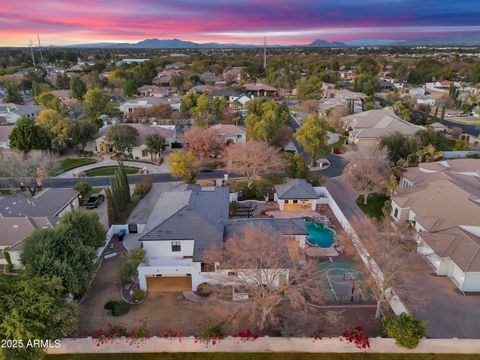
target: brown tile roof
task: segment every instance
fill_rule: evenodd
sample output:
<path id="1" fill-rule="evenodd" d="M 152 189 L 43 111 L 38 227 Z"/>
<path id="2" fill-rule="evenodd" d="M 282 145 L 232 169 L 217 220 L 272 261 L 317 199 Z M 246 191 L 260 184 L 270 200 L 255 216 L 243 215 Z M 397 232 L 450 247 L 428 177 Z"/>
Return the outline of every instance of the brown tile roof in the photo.
<path id="1" fill-rule="evenodd" d="M 52 226 L 50 222 L 47 218 L 39 218 L 17 217 L 6 217 L 4 218 L 0 218 L 0 247 L 6 246 L 13 250 L 17 250 L 21 241 L 27 237 L 37 229 L 39 229 Z"/>
<path id="2" fill-rule="evenodd" d="M 245 133 L 245 129 L 239 126 L 230 124 L 218 124 L 211 127 L 211 128 L 217 131 L 220 136 L 225 137 L 234 136 L 238 134 L 243 134 Z"/>
<path id="3" fill-rule="evenodd" d="M 421 238 L 441 257 L 448 257 L 458 265 L 465 272 L 480 272 L 480 237 L 458 227 L 453 227 L 438 232 L 430 233 L 422 233 Z"/>

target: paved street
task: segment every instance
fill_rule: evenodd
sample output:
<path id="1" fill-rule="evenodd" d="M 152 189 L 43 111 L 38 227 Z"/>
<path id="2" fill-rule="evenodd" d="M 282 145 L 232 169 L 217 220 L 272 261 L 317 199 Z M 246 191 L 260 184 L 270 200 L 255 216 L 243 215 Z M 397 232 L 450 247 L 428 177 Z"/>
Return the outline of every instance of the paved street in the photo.
<path id="1" fill-rule="evenodd" d="M 325 185 L 325 186 L 332 196 L 342 211 L 349 221 L 351 221 L 356 218 L 362 218 L 366 216 L 356 203 L 356 200 L 358 196 L 351 186 L 347 183 L 343 177 L 339 177 L 334 179 L 327 179 Z"/>

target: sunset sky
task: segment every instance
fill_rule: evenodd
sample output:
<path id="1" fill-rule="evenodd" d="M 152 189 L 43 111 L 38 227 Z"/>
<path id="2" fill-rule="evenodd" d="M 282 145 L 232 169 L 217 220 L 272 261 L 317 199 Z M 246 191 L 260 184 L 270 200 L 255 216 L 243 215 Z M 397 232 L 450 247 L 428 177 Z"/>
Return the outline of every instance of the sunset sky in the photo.
<path id="1" fill-rule="evenodd" d="M 305 44 L 319 38 L 331 41 L 347 41 L 359 39 L 394 39 L 401 40 L 454 33 L 480 33 L 480 5 L 479 0 L 312 0 L 283 1 L 267 0 L 74 0 L 0 0 L 0 46 L 25 46 L 29 40 L 36 40 L 36 34 L 40 35 L 43 45 L 57 45 L 99 42 L 135 42 L 148 38 L 170 39 L 175 38 L 200 42 L 230 42 L 256 44 L 262 43 L 265 32 L 271 44 Z"/>

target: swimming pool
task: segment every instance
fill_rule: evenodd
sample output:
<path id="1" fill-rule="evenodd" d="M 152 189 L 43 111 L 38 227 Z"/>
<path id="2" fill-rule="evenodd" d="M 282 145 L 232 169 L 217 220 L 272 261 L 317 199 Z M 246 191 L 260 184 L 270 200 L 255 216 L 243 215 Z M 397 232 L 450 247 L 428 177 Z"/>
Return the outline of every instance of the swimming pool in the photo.
<path id="1" fill-rule="evenodd" d="M 314 246 L 318 246 L 324 248 L 328 248 L 332 246 L 334 239 L 335 232 L 319 223 L 314 222 L 311 217 L 304 218 L 305 223 L 308 233 L 307 239 L 308 243 Z"/>

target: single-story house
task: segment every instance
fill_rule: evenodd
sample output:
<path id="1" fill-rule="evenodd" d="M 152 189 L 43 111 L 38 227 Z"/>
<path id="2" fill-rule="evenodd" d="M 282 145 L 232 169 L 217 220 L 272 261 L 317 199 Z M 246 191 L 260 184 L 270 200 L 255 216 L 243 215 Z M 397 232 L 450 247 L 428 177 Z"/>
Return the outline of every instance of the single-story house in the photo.
<path id="1" fill-rule="evenodd" d="M 229 88 L 224 88 L 222 89 L 215 90 L 211 92 L 210 92 L 208 96 L 210 100 L 214 99 L 215 98 L 223 98 L 229 103 L 233 103 L 235 99 L 237 99 L 241 94 L 241 93 L 233 89 Z"/>
<path id="2" fill-rule="evenodd" d="M 210 82 L 215 82 L 216 78 L 216 76 L 215 74 L 210 72 L 206 72 L 206 73 L 201 74 L 199 78 L 200 78 L 201 81 L 205 83 Z"/>
<path id="3" fill-rule="evenodd" d="M 0 124 L 14 124 L 21 117 L 25 117 L 31 120 L 35 120 L 41 110 L 41 107 L 36 105 L 20 105 L 12 103 L 0 103 Z"/>
<path id="4" fill-rule="evenodd" d="M 39 192 L 31 197 L 27 197 L 19 193 L 0 198 L 0 215 L 3 217 L 37 217 L 58 218 L 70 211 L 79 207 L 79 191 L 65 188 L 48 188 Z"/>
<path id="5" fill-rule="evenodd" d="M 123 115 L 128 115 L 134 111 L 134 109 L 148 109 L 154 105 L 161 104 L 167 104 L 171 106 L 173 111 L 180 111 L 181 102 L 181 98 L 169 97 L 159 97 L 149 96 L 146 97 L 131 99 L 125 102 L 119 106 L 120 110 L 125 114 Z"/>
<path id="6" fill-rule="evenodd" d="M 262 83 L 256 82 L 258 83 L 253 83 L 245 84 L 244 87 L 246 91 L 247 94 L 257 96 L 276 96 L 278 93 L 278 89 L 272 86 Z"/>
<path id="7" fill-rule="evenodd" d="M 35 230 L 45 228 L 50 228 L 54 225 L 49 218 L 45 217 L 2 217 L 0 220 L 0 265 L 6 266 L 8 263 L 5 256 L 6 251 L 10 256 L 11 263 L 14 270 L 21 268 L 22 266 L 20 259 L 20 255 L 23 247 L 23 240 L 34 232 Z"/>
<path id="8" fill-rule="evenodd" d="M 349 132 L 349 136 L 347 140 L 348 144 L 355 144 L 360 147 L 371 148 L 378 146 L 378 140 L 382 137 L 390 135 L 395 132 L 399 132 L 407 136 L 412 136 L 425 128 L 410 123 L 402 119 L 395 114 L 392 108 L 382 108 L 384 109 L 373 110 L 362 112 L 344 117 L 342 119 L 343 127 Z"/>
<path id="9" fill-rule="evenodd" d="M 245 128 L 236 125 L 230 124 L 216 124 L 210 128 L 216 130 L 221 138 L 225 144 L 229 144 L 237 142 L 246 142 L 246 132 Z"/>
<path id="10" fill-rule="evenodd" d="M 245 69 L 247 68 L 243 67 L 232 67 L 232 68 L 225 70 L 222 74 L 223 78 L 226 80 L 238 81 L 242 80 L 245 76 L 246 72 Z"/>
<path id="11" fill-rule="evenodd" d="M 134 159 L 143 159 L 150 158 L 150 154 L 146 151 L 145 140 L 148 135 L 157 134 L 165 138 L 167 142 L 167 147 L 171 147 L 171 144 L 176 141 L 176 130 L 170 126 L 165 127 L 161 126 L 138 123 L 128 123 L 127 125 L 136 129 L 139 134 L 137 141 L 134 147 L 129 150 Z M 85 147 L 85 151 L 91 151 L 98 154 L 108 154 L 114 151 L 110 143 L 106 142 L 106 136 L 111 126 L 107 126 L 102 128 L 97 134 L 94 141 L 87 143 Z"/>
<path id="12" fill-rule="evenodd" d="M 285 184 L 275 185 L 275 190 L 274 199 L 278 204 L 281 211 L 291 208 L 297 209 L 300 208 L 315 210 L 321 196 L 316 192 L 313 186 L 304 179 L 289 179 Z"/>
<path id="13" fill-rule="evenodd" d="M 3 149 L 10 149 L 10 142 L 9 137 L 14 127 L 14 125 L 0 125 L 0 148 Z"/>
<path id="14" fill-rule="evenodd" d="M 149 260 L 148 264 L 141 264 L 138 268 L 140 289 L 147 291 L 171 291 L 196 290 L 199 285 L 204 282 L 219 283 L 228 269 L 220 268 L 205 261 L 210 250 L 221 248 L 228 237 L 252 221 L 267 223 L 275 229 L 298 243 L 298 247 L 305 246 L 305 238 L 308 233 L 302 219 L 269 219 L 229 220 L 229 205 L 230 199 L 228 187 L 213 187 L 201 188 L 197 186 L 182 186 L 176 190 L 162 193 L 150 215 L 148 221 L 139 238 L 147 254 Z"/>
<path id="15" fill-rule="evenodd" d="M 433 123 L 428 125 L 428 127 L 431 127 L 434 131 L 438 132 L 449 133 L 450 131 L 450 129 L 445 125 L 439 122 L 435 122 Z"/>
<path id="16" fill-rule="evenodd" d="M 435 100 L 424 95 L 417 95 L 416 98 L 416 102 L 417 104 L 421 104 L 430 106 L 434 106 L 435 104 Z"/>
<path id="17" fill-rule="evenodd" d="M 59 99 L 62 103 L 68 103 L 74 100 L 71 90 L 52 90 L 51 93 L 53 95 Z"/>
<path id="18" fill-rule="evenodd" d="M 418 168 L 410 168 L 403 174 L 400 184 L 391 198 L 391 216 L 396 222 L 407 221 L 413 226 L 417 233 L 417 250 L 432 267 L 437 275 L 449 277 L 462 292 L 480 292 L 480 159 L 456 159 L 444 161 L 420 164 Z"/>
<path id="19" fill-rule="evenodd" d="M 117 66 L 118 66 L 125 64 L 140 64 L 148 61 L 151 59 L 145 58 L 126 58 L 117 62 Z"/>
<path id="20" fill-rule="evenodd" d="M 138 93 L 144 97 L 160 97 L 160 98 L 172 96 L 174 92 L 172 88 L 167 86 L 145 85 L 138 88 Z"/>

